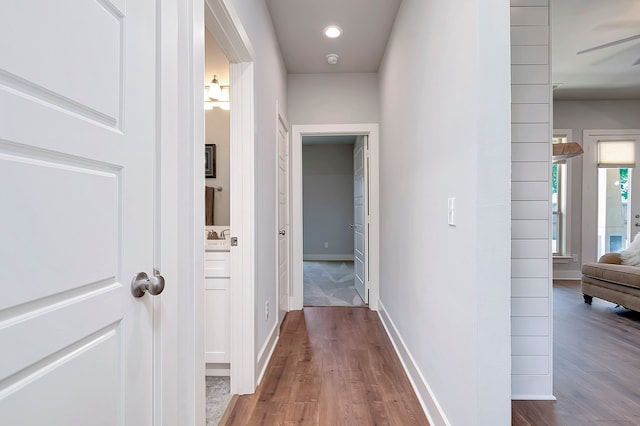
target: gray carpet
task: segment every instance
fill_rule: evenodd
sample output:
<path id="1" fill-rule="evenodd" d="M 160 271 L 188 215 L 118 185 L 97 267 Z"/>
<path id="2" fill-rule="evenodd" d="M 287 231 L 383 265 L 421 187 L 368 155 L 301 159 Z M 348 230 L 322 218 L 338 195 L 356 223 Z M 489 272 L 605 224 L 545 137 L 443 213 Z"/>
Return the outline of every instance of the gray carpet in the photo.
<path id="1" fill-rule="evenodd" d="M 206 376 L 206 426 L 217 426 L 227 407 L 231 399 L 230 388 L 230 377 L 212 377 Z"/>
<path id="2" fill-rule="evenodd" d="M 352 262 L 326 261 L 304 261 L 303 264 L 303 302 L 304 306 L 364 306 L 364 302 L 356 292 L 354 286 L 354 267 Z"/>

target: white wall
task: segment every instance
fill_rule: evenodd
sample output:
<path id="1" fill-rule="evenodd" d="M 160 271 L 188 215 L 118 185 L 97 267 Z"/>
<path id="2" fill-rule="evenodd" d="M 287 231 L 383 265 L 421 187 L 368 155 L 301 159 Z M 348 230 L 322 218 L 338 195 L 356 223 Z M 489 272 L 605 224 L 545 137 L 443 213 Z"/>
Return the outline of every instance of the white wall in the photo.
<path id="1" fill-rule="evenodd" d="M 512 395 L 514 399 L 553 399 L 553 322 L 551 248 L 550 238 L 551 222 L 550 195 L 551 157 L 551 103 L 549 37 L 549 9 L 548 0 L 511 0 L 512 90 L 512 282 Z"/>
<path id="2" fill-rule="evenodd" d="M 510 423 L 510 319 L 509 315 L 510 221 L 509 0 L 493 0 L 471 3 L 461 0 L 404 0 L 399 11 L 380 71 L 381 150 L 380 155 L 380 204 L 381 240 L 380 259 L 381 315 L 401 351 L 434 424 L 475 425 L 502 425 Z M 456 227 L 447 226 L 447 202 L 449 197 L 456 197 Z"/>
<path id="3" fill-rule="evenodd" d="M 584 129 L 632 129 L 640 127 L 640 100 L 583 100 L 579 101 L 554 101 L 553 124 L 554 128 L 573 129 L 573 142 L 579 142 L 582 146 Z M 569 220 L 572 254 L 577 254 L 577 262 L 571 262 L 567 264 L 554 264 L 554 277 L 581 277 L 582 215 L 582 157 L 570 160 L 572 189 L 571 216 Z"/>
<path id="4" fill-rule="evenodd" d="M 379 119 L 379 92 L 377 74 L 373 73 L 354 73 L 350 74 L 288 74 L 288 94 L 289 120 L 292 125 L 301 124 L 338 124 L 377 123 Z"/>
<path id="5" fill-rule="evenodd" d="M 280 109 L 286 113 L 287 109 L 287 89 L 286 72 L 268 10 L 264 1 L 244 0 L 233 0 L 233 5 L 249 37 L 255 53 L 255 91 L 256 95 L 255 114 L 256 144 L 255 148 L 256 170 L 256 194 L 255 205 L 257 209 L 256 218 L 256 273 L 255 300 L 256 342 L 257 356 L 262 360 L 266 359 L 263 350 L 275 331 L 277 315 L 273 314 L 266 321 L 264 316 L 265 302 L 269 302 L 272 314 L 276 312 L 277 303 L 276 258 L 277 252 L 276 248 L 278 231 L 276 214 L 277 184 L 277 121 L 276 102 L 280 103 Z M 258 365 L 256 372 L 260 373 L 262 365 Z"/>
<path id="6" fill-rule="evenodd" d="M 353 184 L 353 145 L 305 144 L 302 148 L 303 192 L 303 228 L 304 236 L 303 247 L 305 260 L 344 260 L 353 259 L 354 243 L 353 231 L 349 224 L 353 223 L 354 217 L 353 205 L 354 201 Z M 328 248 L 324 247 L 324 242 L 328 243 Z"/>

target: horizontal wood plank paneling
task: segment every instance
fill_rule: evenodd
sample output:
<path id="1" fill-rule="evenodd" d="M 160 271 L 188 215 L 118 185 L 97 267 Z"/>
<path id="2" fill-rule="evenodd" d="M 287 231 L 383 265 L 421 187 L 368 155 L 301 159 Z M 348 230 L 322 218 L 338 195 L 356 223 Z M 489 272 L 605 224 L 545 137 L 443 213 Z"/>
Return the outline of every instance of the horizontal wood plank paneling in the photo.
<path id="1" fill-rule="evenodd" d="M 525 239 L 548 239 L 549 231 L 548 220 L 512 220 L 512 240 Z"/>
<path id="2" fill-rule="evenodd" d="M 535 7 L 511 7 L 511 26 L 547 26 L 549 21 L 549 7 Z"/>
<path id="3" fill-rule="evenodd" d="M 549 103 L 550 95 L 547 84 L 523 84 L 521 85 L 512 85 L 512 103 L 516 104 L 523 103 Z M 540 142 L 545 141 L 546 137 L 533 141 Z M 547 135 L 548 129 L 545 129 L 545 135 Z"/>
<path id="4" fill-rule="evenodd" d="M 548 201 L 540 201 L 542 200 L 532 201 L 527 200 L 523 201 L 512 201 L 512 220 L 548 220 L 549 210 L 549 205 Z"/>
<path id="5" fill-rule="evenodd" d="M 544 278 L 512 278 L 511 291 L 512 289 L 512 297 L 527 297 L 536 298 L 549 296 L 549 290 L 548 279 Z"/>
<path id="6" fill-rule="evenodd" d="M 544 298 L 512 298 L 512 302 L 511 307 L 512 311 L 511 313 L 512 317 L 542 317 L 547 318 L 549 314 L 549 307 L 548 300 L 545 296 Z"/>
<path id="7" fill-rule="evenodd" d="M 521 317 L 511 317 L 512 331 L 512 335 L 517 336 L 547 336 L 549 333 L 549 318 L 540 316 L 534 317 L 528 317 L 525 316 Z"/>
<path id="8" fill-rule="evenodd" d="M 511 0 L 511 13 L 512 155 L 512 259 L 511 263 L 512 283 L 512 394 L 517 398 L 552 399 L 552 326 L 552 314 L 550 293 L 552 268 L 550 236 L 551 120 L 551 72 L 549 16 L 549 0 Z"/>
<path id="9" fill-rule="evenodd" d="M 520 123 L 518 124 L 512 124 L 511 134 L 512 136 L 512 143 L 518 143 L 522 142 L 525 143 L 529 142 L 538 143 L 548 143 L 550 132 L 549 123 Z M 512 86 L 516 88 L 521 86 Z"/>
<path id="10" fill-rule="evenodd" d="M 549 104 L 512 104 L 512 123 L 548 123 L 550 119 Z"/>
<path id="11" fill-rule="evenodd" d="M 511 251 L 511 255 L 512 259 L 523 259 L 527 258 L 538 259 L 548 259 L 550 254 L 550 250 L 548 242 L 548 239 L 541 239 L 535 240 L 531 239 L 523 240 L 512 240 Z"/>
<path id="12" fill-rule="evenodd" d="M 534 64 L 549 64 L 549 47 L 546 45 L 536 45 L 532 46 L 511 46 L 511 62 L 513 65 Z"/>
<path id="13" fill-rule="evenodd" d="M 517 277 L 524 278 L 541 278 L 548 277 L 549 271 L 549 263 L 547 259 L 512 259 L 511 263 L 512 267 L 512 277 L 517 278 Z M 539 301 L 534 299 L 530 299 L 531 303 L 537 305 Z M 547 308 L 546 312 L 548 312 Z"/>
<path id="14" fill-rule="evenodd" d="M 549 65 L 511 65 L 511 72 L 512 84 L 516 85 L 525 84 L 549 84 Z"/>
<path id="15" fill-rule="evenodd" d="M 548 162 L 538 161 L 540 162 L 534 162 L 514 162 L 512 165 L 512 181 L 548 181 L 550 173 Z"/>
<path id="16" fill-rule="evenodd" d="M 525 182 L 519 181 L 512 183 L 512 200 L 516 201 L 519 200 L 540 200 L 545 201 L 549 199 L 550 195 L 550 190 L 548 182 Z"/>
<path id="17" fill-rule="evenodd" d="M 541 162 L 548 158 L 550 154 L 550 145 L 547 143 L 519 143 L 517 144 L 512 144 L 512 162 L 519 162 L 526 161 L 533 162 Z"/>
<path id="18" fill-rule="evenodd" d="M 535 27 L 511 27 L 511 42 L 512 46 L 527 45 L 549 45 L 549 28 L 546 26 L 539 26 Z"/>
<path id="19" fill-rule="evenodd" d="M 512 336 L 512 356 L 540 356 L 549 355 L 548 337 L 544 336 Z"/>
<path id="20" fill-rule="evenodd" d="M 512 374 L 519 375 L 544 375 L 549 374 L 549 360 L 548 356 L 512 356 Z"/>

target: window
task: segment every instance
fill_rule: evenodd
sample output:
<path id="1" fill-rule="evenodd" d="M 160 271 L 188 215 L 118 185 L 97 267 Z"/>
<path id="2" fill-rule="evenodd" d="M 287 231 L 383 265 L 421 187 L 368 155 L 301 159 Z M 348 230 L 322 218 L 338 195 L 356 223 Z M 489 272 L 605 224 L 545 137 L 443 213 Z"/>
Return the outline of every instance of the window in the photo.
<path id="1" fill-rule="evenodd" d="M 552 253 L 554 257 L 571 256 L 569 245 L 570 238 L 569 217 L 570 203 L 569 180 L 569 163 L 565 160 L 552 164 L 552 171 L 551 199 L 552 215 Z M 571 130 L 554 130 L 553 143 L 566 143 L 571 140 Z"/>

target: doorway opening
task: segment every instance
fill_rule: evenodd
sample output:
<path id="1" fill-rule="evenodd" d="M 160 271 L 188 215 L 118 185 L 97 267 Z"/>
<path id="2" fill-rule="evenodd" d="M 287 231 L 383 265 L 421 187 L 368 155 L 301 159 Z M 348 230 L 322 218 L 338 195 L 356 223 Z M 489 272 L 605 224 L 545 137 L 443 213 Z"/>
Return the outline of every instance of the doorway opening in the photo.
<path id="1" fill-rule="evenodd" d="M 626 249 L 640 229 L 640 174 L 634 171 L 640 153 L 635 147 L 640 146 L 640 129 L 609 130 L 584 130 L 583 145 L 585 153 L 585 160 L 583 164 L 583 222 L 582 236 L 583 240 L 582 255 L 583 262 L 594 262 L 603 254 L 609 252 L 619 252 Z"/>
<path id="2" fill-rule="evenodd" d="M 364 178 L 366 160 L 365 135 L 317 135 L 302 137 L 303 212 L 303 306 L 365 306 L 365 292 L 364 261 L 366 253 L 364 242 L 365 202 Z M 356 280 L 360 285 L 356 291 Z"/>
<path id="3" fill-rule="evenodd" d="M 301 309 L 305 306 L 368 306 L 377 310 L 378 287 L 378 124 L 356 124 L 351 125 L 300 125 L 292 127 L 292 282 L 291 309 Z"/>

